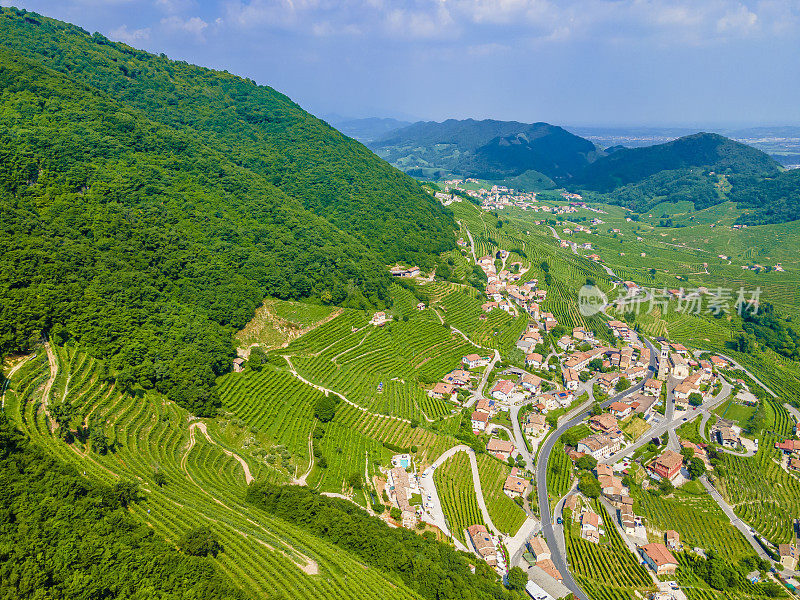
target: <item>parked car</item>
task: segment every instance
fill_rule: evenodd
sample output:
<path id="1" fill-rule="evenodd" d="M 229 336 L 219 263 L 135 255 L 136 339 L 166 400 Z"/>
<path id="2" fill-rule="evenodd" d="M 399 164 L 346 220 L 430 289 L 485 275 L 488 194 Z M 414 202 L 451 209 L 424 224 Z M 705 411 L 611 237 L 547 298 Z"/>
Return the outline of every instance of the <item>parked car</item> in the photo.
<path id="1" fill-rule="evenodd" d="M 562 517 L 558 516 L 556 521 L 558 525 L 559 524 L 563 524 L 563 520 Z"/>

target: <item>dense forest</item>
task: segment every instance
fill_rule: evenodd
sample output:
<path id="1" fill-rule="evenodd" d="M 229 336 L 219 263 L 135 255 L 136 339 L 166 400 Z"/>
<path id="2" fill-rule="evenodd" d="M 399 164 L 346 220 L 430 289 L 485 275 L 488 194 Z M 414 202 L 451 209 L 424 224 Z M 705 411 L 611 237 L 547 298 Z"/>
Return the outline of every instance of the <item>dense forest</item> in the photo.
<path id="1" fill-rule="evenodd" d="M 732 190 L 729 195 L 730 199 L 738 202 L 740 208 L 753 209 L 749 213 L 741 216 L 738 222 L 750 225 L 754 225 L 780 223 L 800 219 L 800 169 L 794 169 L 769 177 L 746 176 L 744 175 L 731 177 Z"/>
<path id="2" fill-rule="evenodd" d="M 762 175 L 777 174 L 779 166 L 772 158 L 759 150 L 717 134 L 699 133 L 665 143 L 647 147 L 618 150 L 593 162 L 568 183 L 573 187 L 602 192 L 609 192 L 628 184 L 640 182 L 651 176 L 666 170 L 671 171 L 701 167 L 719 174 L 739 174 Z"/>
<path id="3" fill-rule="evenodd" d="M 431 266 L 438 252 L 454 247 L 452 215 L 412 180 L 278 94 L 244 79 L 137 51 L 74 27 L 15 9 L 0 9 L 0 355 L 27 350 L 43 336 L 76 340 L 103 359 L 124 390 L 135 385 L 156 389 L 200 416 L 213 415 L 216 406 L 215 377 L 231 368 L 233 331 L 242 327 L 265 296 L 308 299 L 365 309 L 386 304 L 390 280 L 385 264 L 399 259 Z"/>
<path id="4" fill-rule="evenodd" d="M 0 216 L 0 257 L 1 353 L 26 349 L 43 334 L 76 339 L 100 357 L 111 357 L 110 366 L 127 382 L 155 388 L 202 416 L 213 412 L 215 377 L 228 369 L 233 355 L 231 333 L 245 324 L 266 294 L 284 298 L 309 297 L 357 306 L 381 303 L 390 279 L 378 256 L 353 238 L 312 213 L 262 177 L 236 165 L 190 135 L 150 121 L 139 111 L 123 106 L 99 91 L 4 51 L 0 55 Z"/>
<path id="5" fill-rule="evenodd" d="M 9 423 L 4 413 L 0 412 L 0 529 L 3 541 L 0 551 L 0 599 L 15 600 L 41 598 L 72 600 L 76 598 L 188 600 L 193 599 L 242 599 L 247 598 L 218 572 L 201 547 L 190 544 L 193 532 L 188 530 L 182 552 L 156 536 L 150 527 L 134 518 L 125 508 L 139 496 L 136 484 L 121 482 L 112 487 L 94 483 L 81 476 L 71 467 L 57 461 L 35 447 Z"/>
<path id="6" fill-rule="evenodd" d="M 648 211 L 656 205 L 662 202 L 676 203 L 682 201 L 692 201 L 698 210 L 715 205 L 723 200 L 716 186 L 718 178 L 704 169 L 692 168 L 691 169 L 663 170 L 640 181 L 622 186 L 598 198 L 613 204 L 618 204 L 640 213 Z"/>
<path id="7" fill-rule="evenodd" d="M 365 563 L 400 577 L 405 584 L 425 598 L 432 600 L 521 600 L 522 596 L 501 586 L 494 571 L 484 561 L 477 561 L 475 575 L 470 570 L 469 564 L 475 564 L 474 559 L 468 558 L 447 545 L 436 541 L 428 534 L 419 535 L 404 528 L 391 528 L 381 519 L 367 515 L 363 509 L 348 501 L 321 495 L 317 491 L 299 486 L 281 486 L 257 481 L 248 487 L 247 501 L 258 507 L 297 525 L 355 555 Z"/>
<path id="8" fill-rule="evenodd" d="M 568 177 L 577 173 L 597 156 L 594 144 L 559 127 L 545 123 L 530 124 L 513 121 L 481 120 L 468 119 L 462 120 L 449 119 L 443 122 L 419 122 L 389 133 L 369 144 L 379 155 L 411 172 L 434 170 L 487 179 L 503 179 L 531 171 L 535 171 L 551 178 Z"/>
<path id="9" fill-rule="evenodd" d="M 402 260 L 425 267 L 432 267 L 437 253 L 454 248 L 454 223 L 448 210 L 432 200 L 415 181 L 376 157 L 371 151 L 300 108 L 287 97 L 266 86 L 258 86 L 254 81 L 144 52 L 68 24 L 16 9 L 6 8 L 0 11 L 0 44 L 105 92 L 126 105 L 143 111 L 151 120 L 166 124 L 214 148 L 231 162 L 256 173 L 341 229 L 350 233 L 378 254 L 385 263 Z"/>

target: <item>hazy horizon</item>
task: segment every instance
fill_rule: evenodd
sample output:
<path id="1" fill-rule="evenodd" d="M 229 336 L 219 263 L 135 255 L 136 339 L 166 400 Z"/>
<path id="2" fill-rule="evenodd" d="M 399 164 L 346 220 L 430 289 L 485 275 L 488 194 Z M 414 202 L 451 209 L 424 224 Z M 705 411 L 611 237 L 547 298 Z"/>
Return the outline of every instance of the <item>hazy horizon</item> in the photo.
<path id="1" fill-rule="evenodd" d="M 443 121 L 448 118 L 544 121 L 569 127 L 679 127 L 691 129 L 799 125 L 800 63 L 790 57 L 800 55 L 800 2 L 794 0 L 671 2 L 659 0 L 572 0 L 563 3 L 544 0 L 366 0 L 341 3 L 319 0 L 2 0 L 1 5 L 12 5 L 64 20 L 142 49 L 248 77 L 283 92 L 313 114 Z"/>

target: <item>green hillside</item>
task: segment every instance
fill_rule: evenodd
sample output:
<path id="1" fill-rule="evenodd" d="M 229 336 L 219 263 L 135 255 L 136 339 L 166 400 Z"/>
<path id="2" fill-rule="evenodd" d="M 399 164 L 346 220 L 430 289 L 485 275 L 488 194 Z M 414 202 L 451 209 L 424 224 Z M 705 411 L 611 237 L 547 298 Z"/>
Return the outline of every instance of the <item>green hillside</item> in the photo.
<path id="1" fill-rule="evenodd" d="M 800 169 L 789 170 L 769 177 L 743 176 L 731 177 L 732 188 L 730 198 L 735 201 L 739 202 L 740 207 L 750 208 L 754 209 L 752 213 L 740 216 L 739 222 L 749 225 L 771 224 L 787 222 L 800 219 Z"/>
<path id="2" fill-rule="evenodd" d="M 568 177 L 578 172 L 596 157 L 596 149 L 593 144 L 558 127 L 545 123 L 526 124 L 514 121 L 476 120 L 458 120 L 450 119 L 443 122 L 420 122 L 392 132 L 370 143 L 370 147 L 393 164 L 416 176 L 453 174 L 495 180 L 518 176 L 530 171 L 536 171 L 549 178 Z"/>
<path id="3" fill-rule="evenodd" d="M 662 171 L 688 169 L 700 167 L 722 174 L 731 173 L 759 175 L 778 173 L 778 164 L 766 154 L 751 147 L 716 134 L 698 133 L 666 143 L 642 148 L 622 149 L 599 159 L 587 167 L 569 183 L 573 186 L 606 193 L 624 185 L 640 182 Z"/>
<path id="4" fill-rule="evenodd" d="M 103 91 L 128 106 L 144 111 L 150 119 L 170 126 L 216 149 L 233 163 L 256 173 L 341 229 L 348 232 L 378 253 L 385 263 L 403 260 L 431 267 L 436 253 L 453 248 L 453 222 L 446 210 L 424 193 L 417 183 L 374 156 L 369 150 L 306 112 L 281 93 L 247 79 L 150 54 L 68 24 L 12 8 L 3 8 L 0 14 L 0 44 Z"/>

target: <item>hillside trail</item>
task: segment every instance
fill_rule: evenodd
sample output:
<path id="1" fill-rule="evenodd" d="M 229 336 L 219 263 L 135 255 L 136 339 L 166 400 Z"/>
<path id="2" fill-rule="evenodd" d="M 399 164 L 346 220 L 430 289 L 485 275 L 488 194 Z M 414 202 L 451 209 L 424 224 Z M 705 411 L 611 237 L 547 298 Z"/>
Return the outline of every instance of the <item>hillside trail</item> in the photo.
<path id="1" fill-rule="evenodd" d="M 207 431 L 207 427 L 205 423 L 201 422 L 192 422 L 189 427 L 191 439 L 193 439 L 192 430 L 195 428 L 199 429 L 204 435 L 208 442 L 220 448 L 220 450 L 228 456 L 234 458 L 242 467 L 244 471 L 246 484 L 250 484 L 254 479 L 252 475 L 248 464 L 241 456 L 223 447 L 211 438 Z"/>
<path id="2" fill-rule="evenodd" d="M 326 396 L 332 394 L 338 397 L 346 403 L 367 414 L 376 417 L 396 420 L 410 424 L 411 420 L 392 415 L 386 415 L 374 413 L 354 402 L 346 398 L 343 394 L 311 382 L 299 374 L 296 370 L 288 355 L 283 355 L 289 366 L 291 374 L 304 383 L 324 393 Z"/>
<path id="3" fill-rule="evenodd" d="M 49 342 L 45 342 L 44 344 L 47 354 L 50 372 L 50 375 L 46 384 L 45 385 L 42 396 L 42 405 L 48 421 L 48 426 L 51 432 L 56 429 L 55 425 L 50 413 L 49 407 L 49 403 L 51 391 L 58 373 L 58 362 L 56 357 Z"/>
<path id="4" fill-rule="evenodd" d="M 25 357 L 12 367 L 9 371 L 5 376 L 5 380 L 3 390 L 1 407 L 4 409 L 5 394 L 10 381 L 13 375 L 26 363 L 33 358 L 34 358 L 35 354 L 32 354 Z"/>
<path id="5" fill-rule="evenodd" d="M 312 470 L 314 465 L 313 442 L 313 433 L 314 427 L 313 425 L 309 433 L 308 442 L 308 450 L 310 459 L 309 464 L 307 469 L 301 476 L 297 478 L 292 481 L 293 484 L 298 485 L 307 486 L 307 478 L 310 474 Z M 316 425 L 316 418 L 313 424 Z"/>
<path id="6" fill-rule="evenodd" d="M 472 258 L 473 256 L 473 260 L 477 265 L 477 259 L 474 240 L 470 231 L 468 227 L 464 227 L 467 233 L 468 238 L 470 242 L 471 250 Z M 457 222 L 461 228 L 463 226 L 461 221 L 457 221 Z"/>

